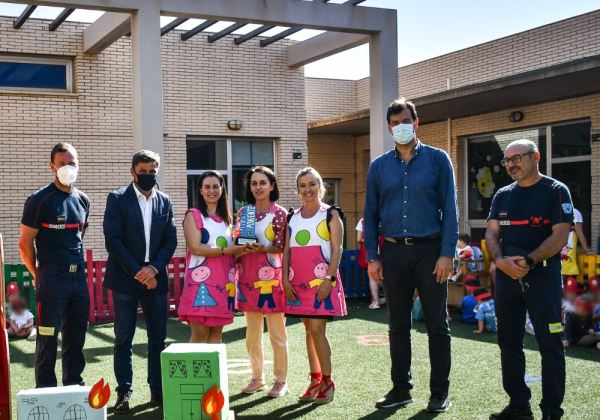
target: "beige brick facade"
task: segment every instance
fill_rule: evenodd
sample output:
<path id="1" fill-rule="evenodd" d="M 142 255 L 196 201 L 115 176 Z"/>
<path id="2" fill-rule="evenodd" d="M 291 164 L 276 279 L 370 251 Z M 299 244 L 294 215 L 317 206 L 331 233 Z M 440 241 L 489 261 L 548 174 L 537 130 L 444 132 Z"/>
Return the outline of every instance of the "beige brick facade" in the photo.
<path id="1" fill-rule="evenodd" d="M 89 195 L 92 205 L 89 230 L 85 239 L 85 249 L 93 249 L 98 258 L 106 257 L 101 226 L 107 193 L 130 182 L 129 166 L 133 151 L 132 115 L 131 48 L 129 39 L 124 37 L 97 56 L 82 54 L 82 30 L 87 25 L 66 22 L 56 32 L 48 32 L 48 20 L 29 19 L 20 30 L 13 29 L 13 19 L 0 17 L 0 54 L 22 54 L 69 57 L 73 60 L 74 90 L 73 94 L 49 94 L 0 91 L 0 141 L 4 150 L 0 158 L 1 192 L 4 198 L 0 211 L 0 231 L 4 237 L 7 262 L 19 262 L 17 244 L 23 203 L 28 195 L 52 180 L 49 164 L 50 149 L 58 141 L 69 141 L 79 150 L 81 171 L 77 186 Z M 307 164 L 307 145 L 304 74 L 302 69 L 291 69 L 286 65 L 288 40 L 261 49 L 256 39 L 238 46 L 234 45 L 230 36 L 210 45 L 205 33 L 184 42 L 179 40 L 180 31 L 174 31 L 163 37 L 162 44 L 165 150 L 164 157 L 165 185 L 161 186 L 173 199 L 178 229 L 187 205 L 186 152 L 186 137 L 273 139 L 276 144 L 276 164 L 284 206 L 297 205 L 294 178 L 296 171 Z M 244 125 L 238 133 L 228 130 L 226 124 L 229 119 L 240 119 Z M 292 160 L 292 150 L 303 151 L 303 159 Z M 176 254 L 183 255 L 183 239 L 180 228 L 180 246 Z"/>

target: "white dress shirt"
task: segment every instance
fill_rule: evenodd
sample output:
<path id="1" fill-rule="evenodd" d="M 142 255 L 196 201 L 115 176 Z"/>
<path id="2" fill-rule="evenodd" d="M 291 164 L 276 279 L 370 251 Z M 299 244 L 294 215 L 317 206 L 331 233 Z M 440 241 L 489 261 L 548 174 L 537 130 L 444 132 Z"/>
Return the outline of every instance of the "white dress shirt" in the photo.
<path id="1" fill-rule="evenodd" d="M 152 221 L 152 217 L 153 201 L 156 197 L 156 192 L 153 187 L 150 197 L 148 198 L 142 193 L 134 182 L 134 190 L 136 193 L 142 216 L 144 228 L 145 242 L 146 247 L 145 258 L 144 262 L 149 263 L 150 243 L 150 237 Z"/>

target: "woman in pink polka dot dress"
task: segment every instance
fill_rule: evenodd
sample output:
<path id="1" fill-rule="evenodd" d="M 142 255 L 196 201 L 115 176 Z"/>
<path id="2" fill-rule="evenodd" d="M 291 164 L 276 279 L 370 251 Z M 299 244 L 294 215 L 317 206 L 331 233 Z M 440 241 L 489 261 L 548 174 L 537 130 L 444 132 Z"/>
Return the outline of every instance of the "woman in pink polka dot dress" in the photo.
<path id="1" fill-rule="evenodd" d="M 246 333 L 246 345 L 252 369 L 252 378 L 241 391 L 250 394 L 265 388 L 263 345 L 263 318 L 266 318 L 269 336 L 273 352 L 273 365 L 274 383 L 268 395 L 272 397 L 284 396 L 288 389 L 286 381 L 288 364 L 287 337 L 285 326 L 285 298 L 281 283 L 282 261 L 282 253 L 285 242 L 287 212 L 274 202 L 280 197 L 276 177 L 272 170 L 263 166 L 251 168 L 245 176 L 246 198 L 249 205 L 240 209 L 236 228 L 234 232 L 234 238 L 240 237 L 240 220 L 246 218 L 249 210 L 255 210 L 255 232 L 258 243 L 247 245 L 248 254 L 240 257 L 237 262 L 238 274 L 238 288 L 236 302 L 237 309 L 244 312 L 247 324 Z"/>
<path id="2" fill-rule="evenodd" d="M 245 247 L 233 245 L 231 224 L 232 218 L 222 177 L 218 172 L 208 171 L 202 174 L 199 181 L 197 207 L 187 210 L 183 224 L 187 248 L 184 286 L 178 309 L 179 318 L 189 324 L 191 328 L 190 342 L 199 343 L 220 343 L 222 339 L 222 330 L 224 326 L 233 322 L 234 310 L 228 299 L 231 291 L 235 293 L 236 271 L 233 258 L 245 253 Z"/>
<path id="3" fill-rule="evenodd" d="M 321 177 L 315 169 L 308 167 L 299 172 L 296 179 L 298 192 L 304 204 L 289 219 L 284 251 L 282 280 L 286 298 L 286 315 L 301 317 L 305 327 L 308 357 L 311 375 L 311 383 L 299 400 L 322 405 L 333 400 L 335 385 L 331 376 L 332 369 L 330 345 L 326 335 L 326 321 L 346 314 L 346 306 L 342 283 L 338 269 L 342 253 L 343 226 L 339 209 L 330 207 L 321 201 L 325 191 Z"/>

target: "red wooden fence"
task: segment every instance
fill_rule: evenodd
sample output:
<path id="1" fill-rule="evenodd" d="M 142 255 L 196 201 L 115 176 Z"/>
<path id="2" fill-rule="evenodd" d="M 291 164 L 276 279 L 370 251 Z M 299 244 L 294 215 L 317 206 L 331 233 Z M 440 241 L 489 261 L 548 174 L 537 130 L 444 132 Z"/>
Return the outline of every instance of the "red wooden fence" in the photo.
<path id="1" fill-rule="evenodd" d="M 108 289 L 103 288 L 104 273 L 106 268 L 106 261 L 94 261 L 92 249 L 86 252 L 87 278 L 88 287 L 90 298 L 90 302 L 89 323 L 95 323 L 113 321 L 114 317 L 112 297 L 112 292 Z M 176 315 L 182 289 L 184 275 L 185 261 L 185 257 L 173 257 L 167 268 L 168 274 L 169 292 L 168 290 L 169 312 L 170 317 Z"/>

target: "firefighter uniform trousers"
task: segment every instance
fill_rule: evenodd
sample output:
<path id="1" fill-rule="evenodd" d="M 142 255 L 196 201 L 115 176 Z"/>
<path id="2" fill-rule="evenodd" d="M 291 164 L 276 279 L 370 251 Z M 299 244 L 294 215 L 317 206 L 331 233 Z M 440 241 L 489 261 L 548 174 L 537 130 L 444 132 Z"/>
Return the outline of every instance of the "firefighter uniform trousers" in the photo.
<path id="1" fill-rule="evenodd" d="M 565 353 L 562 342 L 561 308 L 562 284 L 560 273 L 561 266 L 559 258 L 554 258 L 543 264 L 538 264 L 523 278 L 523 285 L 507 276 L 501 270 L 497 270 L 495 296 L 498 331 L 498 342 L 501 352 L 503 386 L 510 398 L 510 404 L 520 407 L 528 407 L 532 394 L 525 382 L 525 358 L 523 347 L 526 313 L 528 311 L 533 325 L 542 361 L 542 399 L 540 405 L 543 413 L 561 416 L 564 411 L 560 408 L 565 392 Z"/>

